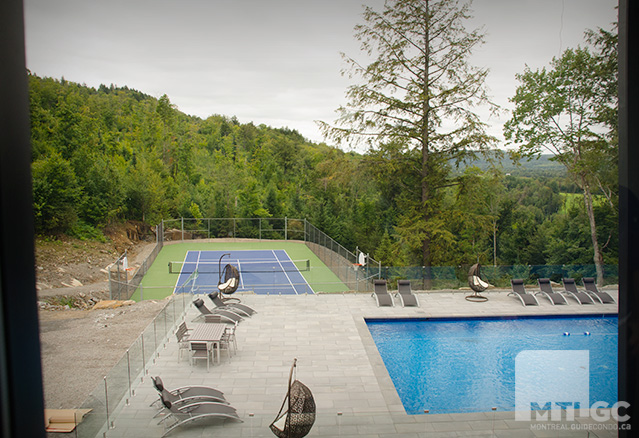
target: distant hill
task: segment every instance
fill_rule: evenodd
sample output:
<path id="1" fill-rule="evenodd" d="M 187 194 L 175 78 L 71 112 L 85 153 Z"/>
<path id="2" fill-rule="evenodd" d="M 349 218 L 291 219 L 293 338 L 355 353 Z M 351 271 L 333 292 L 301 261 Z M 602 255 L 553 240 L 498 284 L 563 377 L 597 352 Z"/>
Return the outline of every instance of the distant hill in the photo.
<path id="1" fill-rule="evenodd" d="M 553 155 L 549 154 L 545 154 L 530 160 L 522 159 L 519 163 L 515 163 L 506 155 L 500 158 L 498 162 L 504 174 L 510 174 L 514 176 L 561 177 L 567 175 L 566 168 L 561 164 L 551 160 Z M 480 158 L 470 164 L 479 168 L 485 171 L 493 165 L 485 158 Z M 462 172 L 465 167 L 465 165 L 461 167 Z"/>

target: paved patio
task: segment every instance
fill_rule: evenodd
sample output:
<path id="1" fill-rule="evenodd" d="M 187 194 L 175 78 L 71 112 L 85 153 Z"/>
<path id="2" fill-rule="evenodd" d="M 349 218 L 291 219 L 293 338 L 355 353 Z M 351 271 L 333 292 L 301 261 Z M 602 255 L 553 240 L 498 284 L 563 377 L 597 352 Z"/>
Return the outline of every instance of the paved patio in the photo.
<path id="1" fill-rule="evenodd" d="M 238 354 L 207 371 L 205 362 L 190 366 L 187 357 L 178 362 L 178 347 L 172 336 L 142 380 L 136 378 L 135 395 L 128 406 L 122 406 L 112 417 L 113 427 L 106 432 L 106 437 L 162 437 L 164 429 L 153 416 L 157 411 L 149 405 L 158 398 L 149 376 L 160 375 L 168 389 L 188 385 L 208 385 L 220 389 L 244 422 L 203 420 L 175 429 L 168 437 L 274 437 L 268 427 L 278 412 L 286 392 L 289 371 L 294 358 L 298 358 L 297 377 L 312 390 L 317 404 L 317 419 L 309 436 L 335 437 L 400 438 L 474 436 L 489 437 L 617 437 L 616 431 L 601 430 L 601 423 L 585 418 L 576 423 L 548 423 L 533 424 L 515 420 L 513 412 L 495 412 L 464 414 L 410 415 L 406 414 L 365 324 L 364 317 L 490 316 L 556 314 L 617 313 L 617 305 L 579 305 L 571 299 L 569 306 L 552 306 L 547 299 L 539 297 L 540 306 L 524 308 L 519 301 L 502 290 L 484 293 L 490 300 L 484 303 L 467 302 L 464 297 L 469 292 L 418 293 L 421 306 L 417 308 L 402 308 L 398 300 L 393 308 L 378 308 L 370 294 L 275 296 L 241 295 L 242 302 L 256 309 L 258 313 L 242 322 L 237 329 Z M 185 317 L 187 324 L 200 313 L 191 305 Z M 604 423 L 608 428 L 615 423 Z"/>

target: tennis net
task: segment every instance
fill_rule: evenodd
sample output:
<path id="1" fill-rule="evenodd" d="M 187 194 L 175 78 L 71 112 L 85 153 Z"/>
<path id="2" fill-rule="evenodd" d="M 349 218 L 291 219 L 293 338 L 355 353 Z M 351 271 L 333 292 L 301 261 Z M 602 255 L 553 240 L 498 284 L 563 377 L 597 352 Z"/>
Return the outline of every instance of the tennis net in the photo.
<path id="1" fill-rule="evenodd" d="M 185 281 L 176 289 L 176 293 L 191 293 L 196 292 L 197 288 L 196 284 L 199 273 L 196 268 L 189 276 L 186 281 Z"/>
<path id="2" fill-rule="evenodd" d="M 232 261 L 221 265 L 222 270 L 227 263 L 235 266 L 241 272 L 250 273 L 287 272 L 310 271 L 310 259 L 304 259 L 302 260 L 288 260 L 248 261 L 244 262 L 240 261 Z M 188 262 L 170 261 L 168 264 L 169 273 L 182 274 L 189 274 L 194 272 L 203 273 L 219 273 L 220 266 L 218 262 Z"/>

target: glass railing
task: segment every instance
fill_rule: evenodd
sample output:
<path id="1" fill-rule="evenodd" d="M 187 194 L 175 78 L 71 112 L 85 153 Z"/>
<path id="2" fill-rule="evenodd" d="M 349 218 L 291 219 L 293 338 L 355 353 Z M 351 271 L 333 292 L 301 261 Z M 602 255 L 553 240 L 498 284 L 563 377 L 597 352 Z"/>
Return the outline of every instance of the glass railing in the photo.
<path id="1" fill-rule="evenodd" d="M 114 420 L 123 407 L 128 405 L 135 394 L 135 388 L 145 379 L 149 365 L 154 362 L 175 331 L 176 325 L 183 317 L 192 300 L 191 295 L 174 295 L 151 323 L 128 349 L 125 354 L 96 387 L 84 402 L 80 408 L 90 410 L 78 425 L 75 432 L 77 437 L 88 438 L 103 436 L 113 425 Z"/>
<path id="2" fill-rule="evenodd" d="M 581 285 L 582 277 L 597 277 L 595 265 L 512 265 L 510 266 L 481 266 L 481 279 L 498 288 L 507 289 L 511 288 L 510 280 L 514 278 L 523 279 L 525 284 L 536 285 L 539 278 L 548 278 L 553 282 L 561 285 L 563 278 L 574 278 L 577 284 Z M 382 278 L 387 279 L 390 283 L 390 287 L 396 288 L 396 280 L 410 280 L 413 290 L 436 290 L 457 289 L 468 286 L 468 274 L 470 266 L 418 267 L 381 267 L 380 273 Z M 617 284 L 618 280 L 618 265 L 604 265 L 604 285 Z"/>

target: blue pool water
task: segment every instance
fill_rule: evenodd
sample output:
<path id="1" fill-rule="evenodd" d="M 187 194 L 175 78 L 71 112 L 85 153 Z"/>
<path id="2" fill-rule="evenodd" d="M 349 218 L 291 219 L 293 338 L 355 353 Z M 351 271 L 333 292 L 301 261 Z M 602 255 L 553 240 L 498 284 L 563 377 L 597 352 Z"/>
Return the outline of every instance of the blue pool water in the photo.
<path id="1" fill-rule="evenodd" d="M 603 401 L 613 405 L 617 400 L 617 355 L 618 327 L 616 314 L 593 317 L 542 317 L 447 319 L 367 320 L 368 327 L 407 413 L 420 414 L 427 410 L 431 413 L 474 412 L 490 411 L 494 407 L 501 411 L 513 411 L 515 406 L 515 359 L 520 352 L 528 350 L 589 350 L 589 390 L 590 402 Z M 540 379 L 544 379 L 544 370 L 540 370 Z"/>

